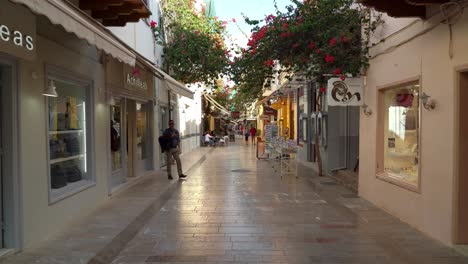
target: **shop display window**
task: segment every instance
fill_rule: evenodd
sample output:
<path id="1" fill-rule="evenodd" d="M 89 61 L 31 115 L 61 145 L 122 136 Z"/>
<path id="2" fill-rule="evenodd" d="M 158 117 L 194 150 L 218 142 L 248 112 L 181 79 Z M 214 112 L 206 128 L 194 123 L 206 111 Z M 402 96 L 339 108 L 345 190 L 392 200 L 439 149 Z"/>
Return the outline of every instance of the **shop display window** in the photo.
<path id="1" fill-rule="evenodd" d="M 48 111 L 48 146 L 49 160 L 48 158 L 50 178 L 49 180 L 50 192 L 50 201 L 53 202 L 81 190 L 86 187 L 94 183 L 89 169 L 88 154 L 89 145 L 88 143 L 89 135 L 87 117 L 89 111 L 88 106 L 89 104 L 86 87 L 58 80 L 51 81 L 55 86 L 59 97 L 48 97 L 47 101 Z"/>
<path id="2" fill-rule="evenodd" d="M 419 118 L 420 114 L 419 99 L 419 87 L 418 83 L 414 83 L 397 88 L 387 89 L 382 92 L 383 104 L 383 135 L 380 136 L 383 138 L 383 168 L 380 172 L 382 176 L 395 182 L 400 183 L 413 189 L 417 190 L 419 186 Z"/>

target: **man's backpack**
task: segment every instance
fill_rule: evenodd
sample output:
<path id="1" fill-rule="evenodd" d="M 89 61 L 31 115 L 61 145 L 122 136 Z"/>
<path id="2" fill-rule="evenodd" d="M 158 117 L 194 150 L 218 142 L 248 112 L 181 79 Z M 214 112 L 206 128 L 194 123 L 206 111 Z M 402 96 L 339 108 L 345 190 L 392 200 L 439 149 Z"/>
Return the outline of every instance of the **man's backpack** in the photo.
<path id="1" fill-rule="evenodd" d="M 165 136 L 160 136 L 158 139 L 159 144 L 161 148 L 162 152 L 166 151 L 170 149 L 171 139 Z"/>

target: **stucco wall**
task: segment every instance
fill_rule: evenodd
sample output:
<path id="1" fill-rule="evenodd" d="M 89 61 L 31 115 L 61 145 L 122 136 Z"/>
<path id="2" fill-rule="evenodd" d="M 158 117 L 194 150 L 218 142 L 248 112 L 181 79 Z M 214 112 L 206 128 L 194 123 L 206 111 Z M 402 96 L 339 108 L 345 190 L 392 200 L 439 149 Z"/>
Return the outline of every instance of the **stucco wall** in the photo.
<path id="1" fill-rule="evenodd" d="M 454 167 L 454 161 L 455 93 L 456 86 L 455 79 L 455 67 L 468 63 L 468 36 L 466 32 L 468 25 L 468 14 L 465 13 L 459 22 L 453 26 L 453 45 L 454 57 L 450 60 L 449 53 L 449 31 L 447 25 L 438 24 L 438 16 L 434 17 L 428 21 L 419 21 L 372 49 L 371 53 L 374 57 L 370 62 L 370 67 L 367 74 L 367 81 L 366 102 L 374 112 L 369 118 L 361 113 L 360 135 L 362 139 L 360 143 L 360 172 L 359 191 L 361 196 L 367 199 L 413 226 L 448 245 L 452 243 L 452 230 Z M 377 103 L 378 87 L 383 86 L 421 75 L 421 91 L 431 95 L 437 102 L 437 107 L 434 111 L 421 110 L 421 130 L 420 161 L 421 193 L 413 192 L 383 181 L 376 178 L 377 151 L 376 140 L 377 120 L 379 108 Z M 428 31 L 412 40 L 410 38 L 424 31 Z"/>
<path id="2" fill-rule="evenodd" d="M 35 246 L 43 239 L 51 236 L 67 226 L 71 221 L 87 214 L 99 204 L 107 199 L 107 144 L 97 144 L 91 147 L 95 154 L 95 159 L 96 186 L 83 191 L 49 206 L 48 201 L 48 188 L 47 157 L 46 152 L 48 140 L 46 125 L 47 112 L 46 112 L 45 97 L 41 95 L 45 82 L 45 64 L 57 66 L 67 71 L 86 77 L 94 82 L 93 90 L 95 101 L 95 110 L 94 114 L 95 130 L 92 132 L 95 138 L 95 142 L 107 142 L 108 121 L 108 110 L 104 102 L 104 73 L 102 65 L 98 63 L 97 59 L 90 56 L 83 56 L 79 49 L 72 50 L 65 48 L 63 43 L 59 44 L 38 35 L 37 42 L 37 60 L 32 62 L 26 61 L 19 61 L 19 94 L 20 102 L 19 109 L 20 121 L 20 151 L 21 173 L 23 185 L 22 195 L 23 207 L 24 243 L 25 247 Z M 37 79 L 32 78 L 32 72 L 37 73 Z M 89 49 L 88 45 L 84 45 L 83 50 Z M 78 41 L 71 45 L 77 45 Z"/>

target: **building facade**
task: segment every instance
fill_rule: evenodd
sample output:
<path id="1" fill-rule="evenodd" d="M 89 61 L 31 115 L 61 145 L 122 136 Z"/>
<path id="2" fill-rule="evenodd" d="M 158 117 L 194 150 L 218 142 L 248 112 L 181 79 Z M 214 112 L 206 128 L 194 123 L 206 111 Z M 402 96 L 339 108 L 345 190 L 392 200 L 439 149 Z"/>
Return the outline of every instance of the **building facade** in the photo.
<path id="1" fill-rule="evenodd" d="M 465 205 L 468 200 L 467 142 L 464 135 L 468 132 L 466 124 L 467 109 L 464 102 L 467 98 L 468 54 L 467 50 L 468 38 L 466 31 L 468 27 L 468 14 L 462 12 L 468 4 L 463 0 L 454 5 L 439 5 L 448 1 L 435 1 L 436 5 L 428 6 L 405 3 L 406 8 L 393 9 L 380 5 L 381 11 L 388 12 L 394 17 L 383 14 L 383 22 L 376 31 L 375 45 L 370 49 L 371 57 L 365 87 L 366 112 L 362 111 L 360 118 L 360 135 L 367 140 L 360 141 L 359 195 L 434 238 L 448 245 L 468 244 L 468 211 Z"/>

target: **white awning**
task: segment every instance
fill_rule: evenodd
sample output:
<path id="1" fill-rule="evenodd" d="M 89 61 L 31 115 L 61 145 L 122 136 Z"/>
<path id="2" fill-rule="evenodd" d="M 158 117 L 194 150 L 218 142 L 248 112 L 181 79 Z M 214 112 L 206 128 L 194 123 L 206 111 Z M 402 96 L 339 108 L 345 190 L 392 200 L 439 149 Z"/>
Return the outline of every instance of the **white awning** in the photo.
<path id="1" fill-rule="evenodd" d="M 157 72 L 161 75 L 161 79 L 164 80 L 169 90 L 170 90 L 175 93 L 188 98 L 193 99 L 194 97 L 194 93 L 183 84 L 179 82 L 163 71 L 162 70 L 158 68 L 153 66 L 156 72 Z"/>
<path id="2" fill-rule="evenodd" d="M 67 1 L 59 0 L 9 0 L 12 2 L 26 6 L 33 12 L 37 14 L 46 16 L 53 24 L 62 26 L 67 32 L 75 34 L 79 38 L 85 40 L 91 45 L 92 45 L 122 62 L 133 66 L 135 65 L 136 55 L 127 48 L 121 43 L 102 25 L 89 16 L 80 9 L 74 6 Z"/>

